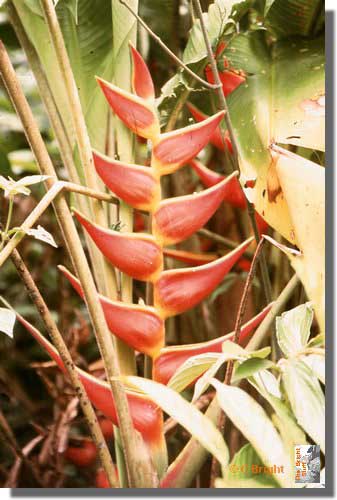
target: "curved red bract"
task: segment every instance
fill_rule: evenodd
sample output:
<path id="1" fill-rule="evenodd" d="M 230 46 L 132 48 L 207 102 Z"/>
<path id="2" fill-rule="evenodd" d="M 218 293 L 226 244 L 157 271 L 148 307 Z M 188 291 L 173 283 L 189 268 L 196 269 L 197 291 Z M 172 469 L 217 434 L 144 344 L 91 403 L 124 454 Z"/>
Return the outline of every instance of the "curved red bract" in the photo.
<path id="1" fill-rule="evenodd" d="M 164 323 L 153 307 L 130 304 L 111 300 L 106 297 L 99 295 L 100 300 L 108 326 L 111 332 L 134 349 L 150 356 L 156 356 L 159 351 L 164 345 L 165 340 Z M 81 297 L 84 298 L 83 289 L 78 279 L 62 266 L 58 267 Z"/>
<path id="2" fill-rule="evenodd" d="M 153 81 L 147 66 L 144 61 L 140 54 L 130 42 L 130 46 L 132 61 L 132 83 L 133 91 L 141 98 L 153 100 L 155 96 Z"/>
<path id="3" fill-rule="evenodd" d="M 222 353 L 222 342 L 234 339 L 234 331 L 210 341 L 187 345 L 179 346 L 172 346 L 161 349 L 159 356 L 154 360 L 153 369 L 153 379 L 166 385 L 180 366 L 191 357 L 201 354 L 208 353 Z M 241 327 L 241 331 L 239 339 L 239 344 L 243 344 L 247 340 L 269 312 L 273 304 L 273 302 L 266 307 L 257 315 Z"/>
<path id="4" fill-rule="evenodd" d="M 136 279 L 143 281 L 152 281 L 156 279 L 162 268 L 163 260 L 161 247 L 158 245 L 153 237 L 147 234 L 124 233 L 117 231 L 112 231 L 101 227 L 92 223 L 77 211 L 74 211 L 75 216 L 91 237 L 97 246 L 108 260 L 121 271 Z"/>
<path id="5" fill-rule="evenodd" d="M 111 108 L 116 114 L 125 124 L 131 130 L 136 134 L 142 137 L 153 140 L 159 136 L 160 131 L 158 119 L 153 108 L 147 104 L 147 102 L 139 97 L 129 93 L 98 77 L 97 80 L 102 89 L 105 96 Z"/>
<path id="6" fill-rule="evenodd" d="M 201 149 L 205 147 L 224 116 L 225 112 L 220 112 L 215 115 L 202 122 L 171 132 L 166 133 L 161 135 L 153 150 L 152 157 L 152 167 L 157 168 L 161 175 L 172 173 L 199 153 Z"/>
<path id="7" fill-rule="evenodd" d="M 236 208 L 245 209 L 247 208 L 247 202 L 239 181 L 237 177 L 234 177 L 228 182 L 224 191 L 223 201 L 230 204 Z M 204 186 L 209 187 L 213 186 L 223 181 L 226 177 L 215 172 L 211 170 L 199 161 L 193 158 L 189 163 L 192 168 L 196 172 Z"/>
<path id="8" fill-rule="evenodd" d="M 218 208 L 223 200 L 227 187 L 228 180 L 224 178 L 221 182 L 210 188 L 195 194 L 180 197 L 170 198 L 161 202 L 158 209 L 153 216 L 153 233 L 156 239 L 164 245 L 173 244 L 182 241 L 190 236 L 204 225 L 212 216 Z"/>
<path id="9" fill-rule="evenodd" d="M 252 238 L 249 239 L 227 255 L 208 264 L 194 268 L 178 269 L 162 272 L 159 279 L 154 285 L 154 304 L 159 314 L 164 318 L 181 313 L 195 306 L 204 299 L 216 288 L 252 242 Z"/>
<path id="10" fill-rule="evenodd" d="M 152 211 L 159 202 L 160 198 L 160 185 L 158 185 L 158 180 L 154 177 L 153 170 L 147 167 L 127 164 L 113 159 L 94 151 L 93 158 L 96 170 L 98 174 L 104 183 L 115 195 L 134 208 L 147 211 Z"/>

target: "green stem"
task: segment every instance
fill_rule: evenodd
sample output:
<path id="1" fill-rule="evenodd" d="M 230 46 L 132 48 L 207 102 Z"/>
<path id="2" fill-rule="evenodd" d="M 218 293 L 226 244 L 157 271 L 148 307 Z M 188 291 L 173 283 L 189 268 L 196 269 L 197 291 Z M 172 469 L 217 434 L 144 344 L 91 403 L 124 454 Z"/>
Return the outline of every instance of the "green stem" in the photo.
<path id="1" fill-rule="evenodd" d="M 11 222 L 13 211 L 14 200 L 13 196 L 10 196 L 9 199 L 8 211 L 6 223 L 5 228 L 1 235 L 2 240 L 0 244 L 0 251 L 1 251 L 5 243 L 8 238 L 8 234 Z"/>

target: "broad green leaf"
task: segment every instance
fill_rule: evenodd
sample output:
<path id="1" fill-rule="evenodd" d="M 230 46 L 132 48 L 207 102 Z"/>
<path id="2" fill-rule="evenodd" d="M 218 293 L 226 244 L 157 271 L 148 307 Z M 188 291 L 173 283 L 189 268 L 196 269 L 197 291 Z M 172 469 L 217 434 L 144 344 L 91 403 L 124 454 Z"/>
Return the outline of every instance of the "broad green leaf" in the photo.
<path id="1" fill-rule="evenodd" d="M 210 5 L 208 13 L 204 13 L 204 19 L 211 44 L 216 45 L 223 33 L 232 11 L 233 6 L 236 4 L 243 3 L 236 0 L 215 0 L 215 2 Z M 199 20 L 197 20 L 193 25 L 183 56 L 184 62 L 188 64 L 195 63 L 206 57 L 207 53 L 206 47 Z"/>
<path id="2" fill-rule="evenodd" d="M 315 376 L 324 384 L 325 384 L 325 352 L 323 349 L 321 354 L 311 353 L 313 354 L 304 355 L 300 358 L 312 371 Z"/>
<path id="3" fill-rule="evenodd" d="M 256 358 L 251 358 L 237 365 L 233 374 L 232 379 L 232 383 L 237 382 L 242 379 L 246 378 L 262 370 L 270 368 L 275 364 L 271 361 L 266 359 Z"/>
<path id="4" fill-rule="evenodd" d="M 293 461 L 293 450 L 295 445 L 299 443 L 306 444 L 306 437 L 301 428 L 297 425 L 295 417 L 285 403 L 281 398 L 280 386 L 279 382 L 271 372 L 267 370 L 263 370 L 253 375 L 249 378 L 249 381 L 255 388 L 269 403 L 275 412 L 273 419 L 281 435 L 284 445 L 288 451 L 290 457 Z"/>
<path id="5" fill-rule="evenodd" d="M 11 338 L 13 338 L 13 333 L 16 317 L 16 316 L 15 312 L 10 310 L 6 308 L 0 308 L 0 332 L 4 333 L 10 337 Z"/>
<path id="6" fill-rule="evenodd" d="M 228 417 L 252 445 L 266 466 L 271 466 L 278 465 L 284 467 L 284 473 L 273 474 L 282 487 L 290 487 L 290 475 L 292 472 L 290 459 L 284 448 L 281 438 L 274 426 L 262 407 L 248 394 L 243 390 L 239 388 L 226 385 L 221 383 L 213 378 L 212 383 L 217 392 L 217 396 L 220 406 Z"/>
<path id="7" fill-rule="evenodd" d="M 302 361 L 295 359 L 291 359 L 280 364 L 282 371 L 282 380 L 294 414 L 299 424 L 315 442 L 320 445 L 322 451 L 324 452 L 325 448 L 325 404 L 324 395 L 317 379 L 313 374 L 309 367 Z"/>
<path id="8" fill-rule="evenodd" d="M 113 71 L 112 34 L 112 25 L 111 4 L 105 0 L 82 0 L 78 2 L 74 0 L 59 0 L 56 9 L 79 92 L 92 145 L 96 149 L 104 150 L 106 136 L 108 112 L 108 107 L 95 79 L 95 74 L 111 81 Z M 36 9 L 31 10 L 30 6 L 20 0 L 13 1 L 27 33 L 39 55 L 54 97 L 56 104 L 64 123 L 72 145 L 74 145 L 74 134 L 70 112 L 65 93 L 64 83 L 59 76 L 59 68 L 48 30 L 43 18 Z M 30 4 L 39 4 L 34 0 L 30 0 Z"/>
<path id="9" fill-rule="evenodd" d="M 220 353 L 206 353 L 204 354 L 196 355 L 186 360 L 178 369 L 171 378 L 168 384 L 169 387 L 177 392 L 181 392 L 193 382 L 197 378 L 210 368 L 217 364 L 220 359 L 223 363 L 223 355 Z"/>
<path id="10" fill-rule="evenodd" d="M 303 255 L 291 258 L 291 262 L 299 276 L 313 305 L 322 331 L 324 331 L 324 238 L 325 176 L 323 167 L 281 148 L 269 148 L 274 143 L 291 144 L 324 151 L 324 112 L 325 108 L 324 47 L 323 39 L 293 39 L 270 44 L 266 32 L 261 29 L 248 33 L 240 33 L 231 40 L 224 53 L 232 66 L 247 73 L 246 83 L 240 86 L 227 98 L 234 131 L 238 141 L 241 171 L 241 182 L 243 186 L 247 180 L 256 180 L 254 187 L 245 188 L 246 195 L 269 224 L 290 242 L 298 247 Z"/>
<path id="11" fill-rule="evenodd" d="M 128 385 L 137 389 L 145 393 L 160 407 L 188 431 L 207 450 L 218 460 L 222 467 L 226 467 L 229 459 L 228 450 L 226 445 L 219 431 L 211 421 L 191 404 L 169 387 L 147 379 L 131 376 L 123 377 L 123 379 Z"/>
<path id="12" fill-rule="evenodd" d="M 236 453 L 227 468 L 224 477 L 218 482 L 223 486 L 217 486 L 215 487 L 234 488 L 278 488 L 279 485 L 273 478 L 269 468 L 265 467 L 263 463 L 251 444 L 246 444 Z"/>
<path id="13" fill-rule="evenodd" d="M 308 36 L 317 31 L 315 30 L 317 19 L 321 11 L 324 11 L 324 0 L 267 0 L 265 10 L 267 26 L 278 36 L 288 37 L 290 35 Z"/>
<path id="14" fill-rule="evenodd" d="M 310 334 L 310 330 L 313 319 L 313 310 L 310 302 L 299 306 L 289 311 L 285 312 L 279 317 L 276 318 L 276 332 L 278 343 L 284 354 L 288 357 L 295 355 L 299 352 L 304 350 L 307 344 Z"/>

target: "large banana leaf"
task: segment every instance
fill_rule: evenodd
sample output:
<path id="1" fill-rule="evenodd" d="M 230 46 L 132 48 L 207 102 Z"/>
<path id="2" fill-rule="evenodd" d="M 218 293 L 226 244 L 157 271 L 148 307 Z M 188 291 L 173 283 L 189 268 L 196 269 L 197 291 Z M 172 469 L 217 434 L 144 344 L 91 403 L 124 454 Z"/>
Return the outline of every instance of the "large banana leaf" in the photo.
<path id="1" fill-rule="evenodd" d="M 93 147 L 100 149 L 104 147 L 106 134 L 108 110 L 106 103 L 95 81 L 95 74 L 111 80 L 113 69 L 112 44 L 112 25 L 111 2 L 107 0 L 80 0 L 59 0 L 56 9 L 78 88 L 91 141 Z M 26 31 L 39 56 L 47 77 L 59 111 L 66 126 L 69 138 L 74 141 L 70 117 L 62 80 L 59 76 L 59 69 L 55 53 L 51 44 L 49 34 L 39 6 L 39 2 L 30 0 L 12 0 L 15 6 Z"/>
<path id="2" fill-rule="evenodd" d="M 229 97 L 228 102 L 235 135 L 238 143 L 242 176 L 240 180 L 245 188 L 246 194 L 269 224 L 300 249 L 302 255 L 291 260 L 304 284 L 309 297 L 313 300 L 320 325 L 323 329 L 324 251 L 324 168 L 297 155 L 291 155 L 285 150 L 272 151 L 272 143 L 289 144 L 324 151 L 324 64 L 323 39 L 306 40 L 297 38 L 271 44 L 266 31 L 258 30 L 254 32 L 238 34 L 228 45 L 225 54 L 233 67 L 244 71 L 247 76 L 246 83 L 237 88 Z"/>

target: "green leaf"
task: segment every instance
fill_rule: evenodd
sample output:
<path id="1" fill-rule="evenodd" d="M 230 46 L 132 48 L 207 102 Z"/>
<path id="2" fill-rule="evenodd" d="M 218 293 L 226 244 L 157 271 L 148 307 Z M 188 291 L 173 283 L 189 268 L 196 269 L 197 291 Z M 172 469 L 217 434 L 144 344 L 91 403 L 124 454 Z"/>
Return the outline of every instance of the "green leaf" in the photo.
<path id="1" fill-rule="evenodd" d="M 11 338 L 13 338 L 13 333 L 16 317 L 16 316 L 15 312 L 10 310 L 6 308 L 0 308 L 0 332 L 4 333 L 10 337 Z"/>
<path id="2" fill-rule="evenodd" d="M 243 3 L 236 0 L 215 0 L 215 2 L 210 5 L 208 12 L 204 14 L 204 18 L 210 41 L 212 46 L 216 45 L 224 31 L 230 17 L 232 9 L 235 4 Z M 189 39 L 183 54 L 183 61 L 188 64 L 195 63 L 208 56 L 199 20 L 197 20 L 194 24 L 190 33 Z"/>
<path id="3" fill-rule="evenodd" d="M 279 382 L 273 374 L 267 370 L 263 370 L 252 375 L 249 379 L 249 381 L 253 386 L 269 403 L 275 412 L 273 419 L 281 435 L 284 445 L 288 452 L 290 457 L 293 457 L 293 450 L 295 445 L 299 443 L 306 444 L 306 438 L 304 433 L 301 428 L 297 425 L 295 417 L 283 400 L 281 399 L 282 395 L 280 391 L 280 386 Z"/>
<path id="4" fill-rule="evenodd" d="M 206 353 L 204 354 L 196 355 L 186 360 L 178 369 L 171 378 L 168 384 L 169 387 L 179 393 L 183 391 L 187 387 L 196 379 L 211 367 L 215 365 L 221 358 L 222 361 L 223 355 L 220 353 Z"/>
<path id="5" fill-rule="evenodd" d="M 324 1 L 320 0 L 267 0 L 265 9 L 266 19 L 266 25 L 279 37 L 288 37 L 291 35 L 308 36 L 315 32 L 315 28 L 316 22 L 322 10 L 324 11 Z"/>
<path id="6" fill-rule="evenodd" d="M 272 361 L 264 359 L 258 358 L 252 358 L 247 360 L 242 363 L 237 365 L 232 377 L 232 381 L 233 383 L 250 376 L 259 371 L 272 367 L 274 364 Z"/>
<path id="7" fill-rule="evenodd" d="M 265 466 L 251 444 L 248 443 L 241 448 L 234 456 L 223 478 L 218 483 L 215 487 L 234 488 L 278 488 L 279 484 L 275 481 L 270 473 L 268 468 L 266 468 L 266 472 L 258 468 L 264 468 Z"/>
<path id="8" fill-rule="evenodd" d="M 217 396 L 220 406 L 228 417 L 252 445 L 266 466 L 270 467 L 277 465 L 284 467 L 284 473 L 277 473 L 273 474 L 282 487 L 289 487 L 291 483 L 290 479 L 292 471 L 289 457 L 285 451 L 281 438 L 271 421 L 268 417 L 264 410 L 253 398 L 240 388 L 229 386 L 221 383 L 213 378 L 212 383 L 217 392 Z"/>
<path id="9" fill-rule="evenodd" d="M 95 80 L 95 74 L 111 81 L 113 70 L 112 35 L 112 23 L 111 4 L 105 0 L 80 0 L 59 0 L 56 9 L 79 92 L 92 146 L 103 151 L 106 137 L 108 114 L 108 107 L 106 101 Z M 37 51 L 50 86 L 59 112 L 66 127 L 67 133 L 72 145 L 74 145 L 74 134 L 70 112 L 65 94 L 64 82 L 59 78 L 59 68 L 48 30 L 43 18 L 36 9 L 31 9 L 32 4 L 39 4 L 34 0 L 30 0 L 29 6 L 21 0 L 14 0 L 15 7 L 28 35 Z"/>
<path id="10" fill-rule="evenodd" d="M 132 376 L 128 376 L 122 378 L 128 385 L 137 389 L 145 393 L 160 407 L 188 431 L 207 450 L 218 460 L 220 464 L 225 468 L 228 463 L 229 457 L 227 447 L 219 431 L 211 421 L 191 404 L 169 387 L 150 380 Z"/>
<path id="11" fill-rule="evenodd" d="M 301 356 L 301 361 L 303 361 L 311 370 L 316 377 L 324 384 L 325 384 L 325 352 L 322 348 L 322 353 L 320 354 L 316 354 L 314 353 L 306 355 Z"/>
<path id="12" fill-rule="evenodd" d="M 320 445 L 322 451 L 324 452 L 325 448 L 325 405 L 324 394 L 318 381 L 308 366 L 302 361 L 293 358 L 285 361 L 280 365 L 282 370 L 282 380 L 294 414 L 298 423 L 316 443 Z"/>
<path id="13" fill-rule="evenodd" d="M 279 317 L 276 318 L 276 332 L 278 343 L 284 354 L 288 357 L 294 356 L 299 352 L 304 350 L 308 342 L 311 327 L 313 319 L 313 309 L 311 303 L 305 303 L 289 311 L 285 312 Z"/>

